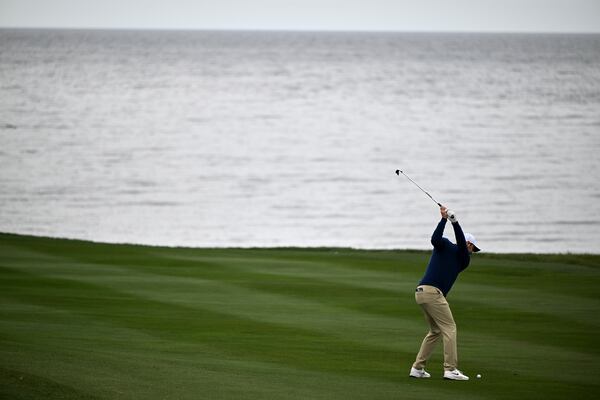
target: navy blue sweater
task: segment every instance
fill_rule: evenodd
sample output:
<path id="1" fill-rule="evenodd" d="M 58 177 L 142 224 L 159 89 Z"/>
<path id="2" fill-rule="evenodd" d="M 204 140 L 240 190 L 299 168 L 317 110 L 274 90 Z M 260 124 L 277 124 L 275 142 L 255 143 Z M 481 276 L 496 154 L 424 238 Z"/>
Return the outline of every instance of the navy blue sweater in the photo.
<path id="1" fill-rule="evenodd" d="M 452 223 L 454 229 L 456 240 L 456 245 L 442 236 L 447 220 L 442 218 L 432 235 L 431 242 L 434 247 L 429 263 L 424 276 L 419 284 L 433 286 L 441 290 L 444 296 L 447 296 L 455 281 L 459 273 L 466 269 L 470 261 L 470 256 L 468 251 L 464 234 L 458 222 Z"/>

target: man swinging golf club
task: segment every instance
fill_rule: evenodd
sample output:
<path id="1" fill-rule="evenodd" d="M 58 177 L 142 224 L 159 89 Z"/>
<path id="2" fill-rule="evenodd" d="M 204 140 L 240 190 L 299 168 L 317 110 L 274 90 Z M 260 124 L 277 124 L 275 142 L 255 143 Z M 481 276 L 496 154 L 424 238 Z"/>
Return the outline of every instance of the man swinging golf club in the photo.
<path id="1" fill-rule="evenodd" d="M 425 371 L 426 362 L 430 357 L 438 340 L 442 337 L 444 350 L 444 379 L 457 380 L 468 380 L 469 378 L 457 369 L 457 330 L 453 316 L 446 298 L 459 273 L 466 269 L 470 261 L 470 253 L 479 251 L 475 238 L 469 233 L 464 234 L 456 218 L 455 214 L 440 204 L 441 219 L 432 235 L 431 242 L 434 248 L 424 276 L 419 283 L 415 295 L 416 301 L 422 309 L 430 328 L 422 343 L 410 372 L 410 377 L 419 378 L 429 378 L 430 374 Z M 456 244 L 443 237 L 443 232 L 448 219 L 452 222 L 456 240 Z"/>

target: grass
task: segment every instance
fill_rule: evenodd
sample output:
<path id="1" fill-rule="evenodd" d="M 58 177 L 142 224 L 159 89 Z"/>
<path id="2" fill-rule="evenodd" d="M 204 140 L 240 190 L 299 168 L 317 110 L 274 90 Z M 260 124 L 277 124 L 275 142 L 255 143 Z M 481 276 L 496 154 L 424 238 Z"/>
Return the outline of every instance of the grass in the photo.
<path id="1" fill-rule="evenodd" d="M 428 380 L 414 380 L 406 377 L 427 326 L 414 300 L 414 289 L 423 272 L 429 256 L 428 252 L 331 249 L 192 249 L 99 244 L 86 242 L 0 234 L 0 398 L 17 399 L 414 399 L 448 397 L 464 399 L 571 398 L 600 396 L 600 346 L 596 336 L 600 324 L 595 313 L 600 310 L 600 255 L 517 255 L 477 254 L 448 297 L 459 328 L 459 367 L 473 378 L 468 382 L 443 382 L 441 342 L 428 368 L 434 377 Z"/>

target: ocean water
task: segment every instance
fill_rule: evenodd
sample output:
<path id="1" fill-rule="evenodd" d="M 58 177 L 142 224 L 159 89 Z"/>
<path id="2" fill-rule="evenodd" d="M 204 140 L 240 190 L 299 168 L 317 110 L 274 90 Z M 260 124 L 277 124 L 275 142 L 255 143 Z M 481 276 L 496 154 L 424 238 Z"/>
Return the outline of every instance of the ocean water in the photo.
<path id="1" fill-rule="evenodd" d="M 361 248 L 430 248 L 429 238 L 440 216 L 436 205 L 406 179 L 393 174 L 400 168 L 438 200 L 455 210 L 464 229 L 476 235 L 482 250 L 497 252 L 600 252 L 600 35 L 235 32 L 0 30 L 0 231 L 104 241 L 176 246 L 347 246 Z M 445 235 L 454 239 L 450 226 Z"/>

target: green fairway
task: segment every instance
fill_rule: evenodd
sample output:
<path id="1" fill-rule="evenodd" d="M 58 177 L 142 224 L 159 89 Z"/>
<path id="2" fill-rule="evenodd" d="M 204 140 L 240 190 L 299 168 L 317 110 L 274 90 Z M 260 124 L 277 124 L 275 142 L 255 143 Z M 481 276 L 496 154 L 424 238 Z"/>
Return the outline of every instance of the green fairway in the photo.
<path id="1" fill-rule="evenodd" d="M 440 342 L 427 370 L 433 374 L 430 380 L 409 379 L 408 373 L 427 327 L 414 298 L 414 289 L 427 264 L 429 253 L 416 251 L 371 251 L 340 249 L 193 249 L 114 245 L 0 234 L 0 399 L 431 399 L 443 397 L 458 399 L 554 399 L 593 398 L 600 395 L 600 345 L 596 336 L 600 324 L 595 313 L 600 311 L 600 255 L 511 255 L 479 254 L 473 257 L 469 268 L 459 278 L 448 298 L 458 325 L 459 368 L 472 377 L 469 382 L 442 381 L 442 347 Z"/>

